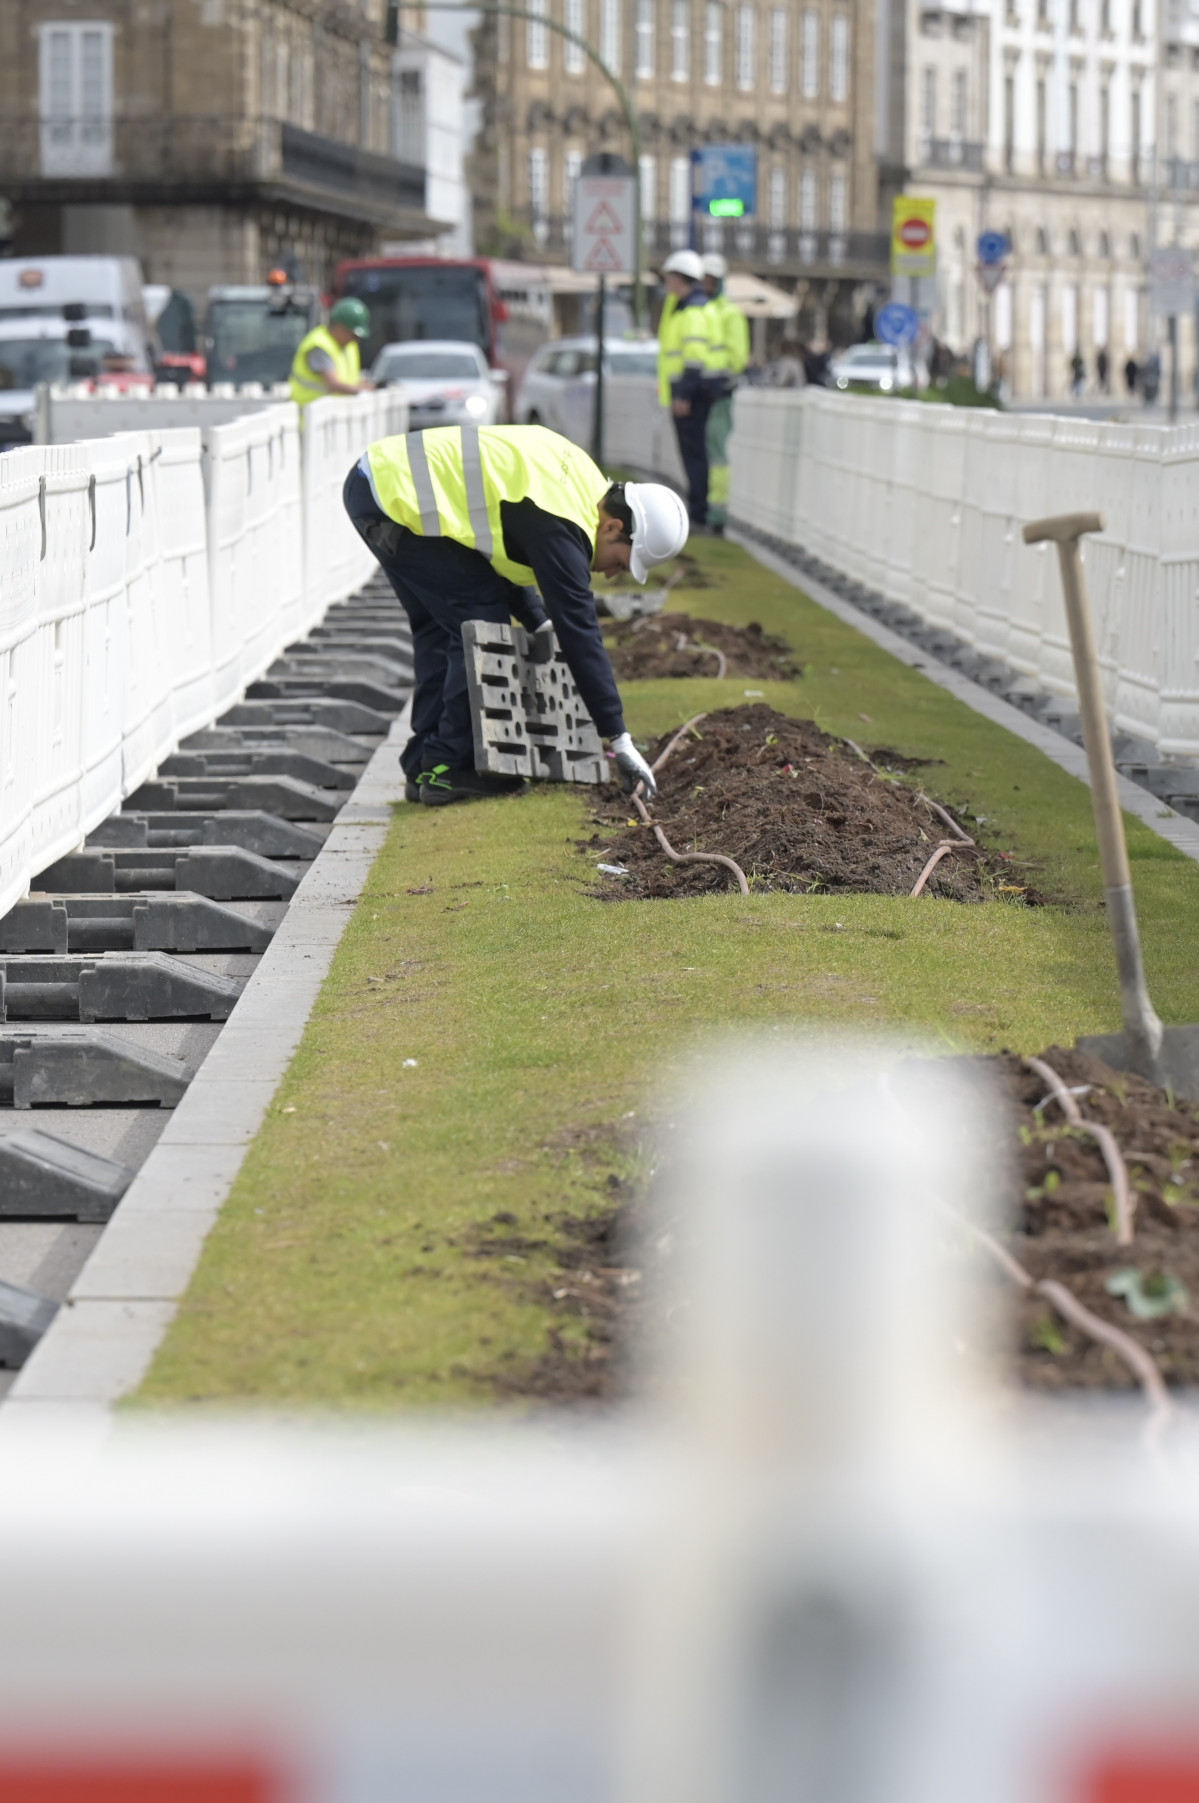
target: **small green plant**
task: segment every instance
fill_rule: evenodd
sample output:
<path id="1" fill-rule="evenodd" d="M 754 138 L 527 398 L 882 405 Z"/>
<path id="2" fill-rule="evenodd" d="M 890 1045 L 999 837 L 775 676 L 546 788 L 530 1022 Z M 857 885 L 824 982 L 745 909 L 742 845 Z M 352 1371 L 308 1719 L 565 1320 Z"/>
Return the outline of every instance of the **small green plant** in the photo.
<path id="1" fill-rule="evenodd" d="M 1060 1324 L 1053 1315 L 1046 1313 L 1035 1321 L 1030 1332 L 1030 1338 L 1033 1346 L 1057 1357 L 1065 1355 L 1070 1349 L 1070 1343 Z"/>
<path id="2" fill-rule="evenodd" d="M 1144 1321 L 1159 1319 L 1173 1313 L 1185 1313 L 1189 1304 L 1189 1293 L 1181 1281 L 1164 1271 L 1145 1273 L 1135 1267 L 1125 1267 L 1106 1279 L 1105 1287 L 1109 1294 L 1123 1298 L 1130 1312 L 1136 1319 Z"/>
<path id="3" fill-rule="evenodd" d="M 1026 1199 L 1030 1201 L 1037 1201 L 1047 1197 L 1052 1197 L 1061 1186 L 1061 1172 L 1051 1166 L 1039 1187 L 1031 1187 L 1026 1190 Z"/>

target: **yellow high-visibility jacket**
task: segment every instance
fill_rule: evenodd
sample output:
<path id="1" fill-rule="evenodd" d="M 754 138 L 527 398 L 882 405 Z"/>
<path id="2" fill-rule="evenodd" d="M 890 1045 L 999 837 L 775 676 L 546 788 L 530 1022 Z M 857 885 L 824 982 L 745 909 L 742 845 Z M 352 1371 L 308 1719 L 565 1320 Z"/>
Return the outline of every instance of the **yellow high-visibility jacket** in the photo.
<path id="1" fill-rule="evenodd" d="M 355 339 L 345 346 L 338 343 L 327 326 L 318 325 L 305 336 L 297 348 L 290 372 L 290 397 L 302 408 L 327 394 L 328 390 L 309 368 L 307 362 L 308 353 L 315 348 L 325 351 L 333 358 L 335 375 L 347 385 L 357 384 L 361 368 L 359 345 Z"/>
<path id="2" fill-rule="evenodd" d="M 664 312 L 659 327 L 658 389 L 660 404 L 669 405 L 677 383 L 684 387 L 695 386 L 705 378 L 719 375 L 725 367 L 721 317 L 702 289 L 698 288 Z"/>
<path id="3" fill-rule="evenodd" d="M 719 312 L 726 357 L 725 368 L 734 376 L 740 376 L 748 365 L 750 348 L 750 337 L 748 320 L 741 310 L 722 292 L 710 302 Z"/>
<path id="4" fill-rule="evenodd" d="M 373 489 L 381 509 L 394 521 L 425 537 L 444 536 L 481 552 L 499 573 L 523 588 L 535 582 L 534 572 L 505 555 L 500 503 L 530 499 L 541 509 L 581 527 L 594 555 L 599 504 L 611 483 L 585 452 L 557 433 L 537 424 L 489 427 L 440 427 L 379 440 L 367 451 Z"/>

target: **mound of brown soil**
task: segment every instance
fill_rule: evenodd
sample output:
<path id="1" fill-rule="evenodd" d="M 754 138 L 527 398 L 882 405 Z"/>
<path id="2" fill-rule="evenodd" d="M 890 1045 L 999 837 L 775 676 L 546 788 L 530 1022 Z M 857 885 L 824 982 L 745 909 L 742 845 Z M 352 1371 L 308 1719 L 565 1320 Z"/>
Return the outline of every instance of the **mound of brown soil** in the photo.
<path id="1" fill-rule="evenodd" d="M 1041 1056 L 1073 1090 L 1082 1116 L 1110 1128 L 1123 1154 L 1136 1200 L 1133 1244 L 1119 1246 L 1110 1223 L 1112 1185 L 1098 1144 L 1065 1121 L 1044 1080 L 1009 1053 L 994 1061 L 1016 1111 L 1019 1188 L 1014 1231 L 1004 1237 L 1010 1252 L 1035 1280 L 1059 1280 L 1093 1313 L 1141 1343 L 1170 1384 L 1199 1383 L 1199 1105 L 1175 1099 L 1135 1075 L 1117 1072 L 1082 1052 L 1054 1047 Z M 1061 1319 L 1043 1298 L 1013 1292 L 1019 1316 L 1018 1365 L 1022 1382 L 1039 1389 L 1136 1387 L 1132 1373 L 1118 1357 Z"/>
<path id="2" fill-rule="evenodd" d="M 711 713 L 677 748 L 658 774 L 659 793 L 651 812 L 676 852 L 717 852 L 737 861 L 755 891 L 909 894 L 938 843 L 953 835 L 926 800 L 880 757 L 869 763 L 848 744 L 821 731 L 813 722 L 791 720 L 762 703 Z M 601 830 L 588 843 L 596 862 L 625 868 L 623 875 L 605 875 L 596 893 L 607 899 L 674 897 L 727 891 L 734 880 L 724 866 L 700 863 L 672 865 L 649 827 L 631 820 L 630 802 L 616 789 L 606 792 L 594 819 Z M 1011 882 L 1003 862 L 976 847 L 962 846 L 940 860 L 927 882 L 928 893 L 963 901 L 978 901 L 997 892 L 1039 901 L 1035 892 Z M 651 764 L 671 741 L 667 735 L 650 750 Z"/>
<path id="3" fill-rule="evenodd" d="M 791 680 L 802 672 L 785 640 L 766 633 L 757 622 L 741 628 L 675 611 L 629 621 L 614 628 L 608 638 L 611 661 L 618 680 L 709 677 L 721 675 L 768 680 Z"/>

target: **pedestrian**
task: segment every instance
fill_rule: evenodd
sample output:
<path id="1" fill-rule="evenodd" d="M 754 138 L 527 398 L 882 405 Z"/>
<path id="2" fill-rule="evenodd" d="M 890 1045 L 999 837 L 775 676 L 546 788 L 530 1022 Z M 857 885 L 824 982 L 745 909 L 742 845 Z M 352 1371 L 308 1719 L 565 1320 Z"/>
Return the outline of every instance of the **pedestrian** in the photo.
<path id="1" fill-rule="evenodd" d="M 800 388 L 806 385 L 805 358 L 800 344 L 791 339 L 784 339 L 780 346 L 779 353 L 770 366 L 770 386 L 781 388 Z"/>
<path id="2" fill-rule="evenodd" d="M 1140 383 L 1144 403 L 1149 407 L 1157 401 L 1161 379 L 1161 355 L 1154 349 L 1147 357 L 1141 370 Z"/>
<path id="3" fill-rule="evenodd" d="M 1076 399 L 1084 393 L 1086 369 L 1085 361 L 1080 349 L 1076 348 L 1070 360 L 1071 386 L 1071 393 Z"/>
<path id="4" fill-rule="evenodd" d="M 1100 392 L 1106 395 L 1109 391 L 1109 356 L 1106 346 L 1101 346 L 1098 351 L 1096 357 L 1096 367 L 1097 385 Z"/>
<path id="5" fill-rule="evenodd" d="M 348 395 L 373 385 L 362 380 L 359 343 L 370 335 L 370 317 L 368 309 L 361 300 L 349 296 L 337 302 L 331 312 L 328 325 L 318 325 L 303 338 L 295 352 L 290 374 L 291 397 L 302 410 L 314 400 L 333 394 Z"/>
<path id="6" fill-rule="evenodd" d="M 729 298 L 725 290 L 728 268 L 726 259 L 717 252 L 702 257 L 703 286 L 709 298 L 709 306 L 716 309 L 720 323 L 723 348 L 723 369 L 726 385 L 724 393 L 716 395 L 710 410 L 705 435 L 709 466 L 709 523 L 718 534 L 723 532 L 726 519 L 729 488 L 728 443 L 732 427 L 732 394 L 742 379 L 749 363 L 750 341 L 749 323 L 745 315 Z"/>
<path id="7" fill-rule="evenodd" d="M 1137 389 L 1140 372 L 1135 355 L 1129 354 L 1124 367 L 1124 377 L 1127 391 L 1130 396 L 1134 395 Z"/>
<path id="8" fill-rule="evenodd" d="M 688 508 L 693 529 L 707 531 L 709 472 L 706 432 L 710 408 L 727 390 L 723 328 L 718 310 L 712 306 L 702 284 L 703 268 L 698 253 L 681 249 L 666 260 L 662 270 L 674 304 L 666 306 L 659 327 L 659 401 L 671 409 L 689 492 Z"/>
<path id="9" fill-rule="evenodd" d="M 372 444 L 345 480 L 344 503 L 349 517 L 385 571 L 410 621 L 415 665 L 410 740 L 401 757 L 407 800 L 437 806 L 521 789 L 522 779 L 477 771 L 461 626 L 472 619 L 506 625 L 514 614 L 535 637 L 535 657 L 548 656 L 554 634 L 597 731 L 608 740 L 627 790 L 641 780 L 650 796 L 656 791 L 652 774 L 626 731 L 620 699 L 591 592 L 591 572 L 615 576 L 628 569 L 642 583 L 651 567 L 678 554 L 688 539 L 685 503 L 673 490 L 657 483 L 611 483 L 582 449 L 542 425 L 519 426 L 441 427 L 384 439 Z"/>

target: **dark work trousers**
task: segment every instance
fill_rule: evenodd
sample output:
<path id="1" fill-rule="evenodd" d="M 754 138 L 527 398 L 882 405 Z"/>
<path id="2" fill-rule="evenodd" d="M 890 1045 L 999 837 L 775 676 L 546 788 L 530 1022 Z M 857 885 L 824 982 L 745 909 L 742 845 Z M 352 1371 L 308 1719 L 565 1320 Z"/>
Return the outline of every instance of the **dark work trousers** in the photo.
<path id="1" fill-rule="evenodd" d="M 474 740 L 461 628 L 469 619 L 508 624 L 514 611 L 520 616 L 525 592 L 498 573 L 483 555 L 449 538 L 425 538 L 390 520 L 379 508 L 366 476 L 356 466 L 346 479 L 342 495 L 348 515 L 375 555 L 409 618 L 413 640 L 414 683 L 411 738 L 400 762 L 410 780 L 441 763 L 455 769 L 475 768 Z"/>
<path id="2" fill-rule="evenodd" d="M 706 437 L 708 416 L 715 397 L 699 391 L 690 397 L 690 412 L 682 417 L 675 415 L 674 420 L 680 454 L 688 481 L 688 511 L 692 523 L 698 525 L 706 524 L 708 508 L 709 464 Z"/>

